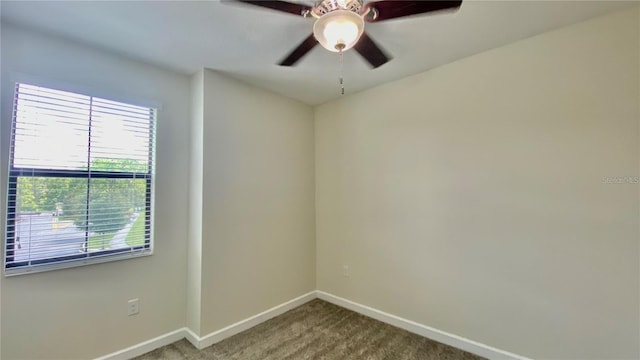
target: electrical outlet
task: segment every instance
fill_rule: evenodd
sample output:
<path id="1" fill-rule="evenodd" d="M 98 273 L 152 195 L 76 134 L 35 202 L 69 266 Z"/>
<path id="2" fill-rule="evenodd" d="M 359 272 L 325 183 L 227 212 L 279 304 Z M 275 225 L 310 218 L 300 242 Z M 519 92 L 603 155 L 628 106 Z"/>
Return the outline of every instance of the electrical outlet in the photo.
<path id="1" fill-rule="evenodd" d="M 345 277 L 349 277 L 350 275 L 349 266 L 347 265 L 343 265 L 343 276 Z"/>
<path id="2" fill-rule="evenodd" d="M 130 316 L 135 315 L 139 313 L 139 299 L 135 298 L 137 299 L 132 299 L 128 301 L 127 313 L 129 317 Z"/>

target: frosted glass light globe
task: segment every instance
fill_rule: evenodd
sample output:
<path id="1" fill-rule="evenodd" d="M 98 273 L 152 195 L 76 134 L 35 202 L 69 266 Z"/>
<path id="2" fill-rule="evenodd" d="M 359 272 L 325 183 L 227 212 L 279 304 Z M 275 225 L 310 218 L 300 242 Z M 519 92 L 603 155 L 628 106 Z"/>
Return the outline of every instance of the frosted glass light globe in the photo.
<path id="1" fill-rule="evenodd" d="M 323 47 L 330 51 L 336 52 L 348 50 L 354 46 L 364 31 L 364 20 L 357 14 L 348 10 L 335 10 L 320 17 L 314 24 L 314 36 Z"/>

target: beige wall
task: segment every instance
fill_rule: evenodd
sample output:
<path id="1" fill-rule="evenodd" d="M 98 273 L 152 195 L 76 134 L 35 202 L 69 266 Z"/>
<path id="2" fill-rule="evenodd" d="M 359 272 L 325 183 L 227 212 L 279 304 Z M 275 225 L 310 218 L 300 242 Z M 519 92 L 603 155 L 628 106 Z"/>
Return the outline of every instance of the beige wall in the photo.
<path id="1" fill-rule="evenodd" d="M 107 354 L 187 326 L 197 334 L 203 336 L 315 289 L 315 236 L 313 111 L 311 107 L 244 84 L 207 70 L 189 78 L 79 45 L 4 25 L 2 25 L 2 144 L 8 144 L 11 114 L 12 82 L 25 74 L 45 85 L 90 93 L 117 100 L 150 102 L 160 106 L 158 122 L 155 233 L 155 255 L 144 258 L 2 279 L 2 359 L 91 358 Z M 126 317 L 126 302 L 132 298 L 140 298 L 140 315 Z M 8 153 L 3 145 L 0 188 L 5 188 Z M 1 192 L 0 203 L 4 203 L 6 192 Z"/>
<path id="2" fill-rule="evenodd" d="M 155 214 L 155 252 L 153 256 L 70 269 L 18 276 L 1 279 L 2 348 L 0 356 L 4 359 L 35 359 L 40 358 L 63 359 L 93 358 L 113 352 L 183 327 L 185 320 L 185 292 L 187 215 L 188 155 L 189 84 L 189 78 L 107 53 L 42 35 L 20 30 L 3 24 L 1 36 L 1 119 L 0 204 L 6 204 L 8 149 L 12 108 L 13 80 L 25 76 L 38 80 L 40 84 L 72 90 L 84 89 L 94 95 L 127 102 L 152 102 L 160 105 L 157 124 L 157 160 Z M 127 317 L 127 299 L 140 298 L 140 314 Z M 1 205 L 1 223 L 5 224 L 5 206 Z"/>
<path id="3" fill-rule="evenodd" d="M 204 71 L 204 147 L 202 237 L 202 303 L 201 336 L 256 314 L 315 289 L 314 137 L 312 107 L 242 83 L 209 70 Z"/>
<path id="4" fill-rule="evenodd" d="M 639 219 L 638 184 L 602 184 L 606 176 L 639 176 L 638 97 L 639 59 L 638 12 L 636 8 L 547 33 L 317 107 L 316 112 L 317 286 L 322 290 L 408 319 L 505 350 L 536 358 L 640 358 L 638 321 L 639 291 Z M 350 266 L 350 277 L 343 277 L 342 265 Z"/>

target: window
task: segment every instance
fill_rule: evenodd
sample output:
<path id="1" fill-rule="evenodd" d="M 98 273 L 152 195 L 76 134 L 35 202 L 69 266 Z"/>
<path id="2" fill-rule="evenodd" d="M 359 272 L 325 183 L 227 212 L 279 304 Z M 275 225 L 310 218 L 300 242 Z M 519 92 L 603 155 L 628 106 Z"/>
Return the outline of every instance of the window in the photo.
<path id="1" fill-rule="evenodd" d="M 5 248 L 5 274 L 9 275 L 68 267 L 150 254 L 152 250 L 152 213 L 154 158 L 155 109 L 131 105 L 78 94 L 19 83 L 16 87 L 10 149 Z"/>

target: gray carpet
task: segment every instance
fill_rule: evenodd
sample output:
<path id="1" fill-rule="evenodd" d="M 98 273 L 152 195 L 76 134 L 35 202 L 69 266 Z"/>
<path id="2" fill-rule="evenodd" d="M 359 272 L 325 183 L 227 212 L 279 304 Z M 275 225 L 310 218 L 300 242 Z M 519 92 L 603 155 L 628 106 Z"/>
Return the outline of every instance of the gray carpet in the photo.
<path id="1" fill-rule="evenodd" d="M 318 299 L 316 299 L 252 328 L 199 351 L 184 339 L 140 356 L 137 360 L 163 359 L 214 360 L 279 360 L 312 359 L 336 360 L 355 359 L 376 360 L 380 359 L 395 360 L 419 359 L 424 360 L 477 360 L 482 358 L 455 348 L 447 346 L 397 328 Z"/>

